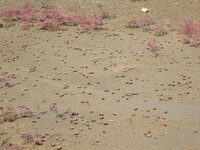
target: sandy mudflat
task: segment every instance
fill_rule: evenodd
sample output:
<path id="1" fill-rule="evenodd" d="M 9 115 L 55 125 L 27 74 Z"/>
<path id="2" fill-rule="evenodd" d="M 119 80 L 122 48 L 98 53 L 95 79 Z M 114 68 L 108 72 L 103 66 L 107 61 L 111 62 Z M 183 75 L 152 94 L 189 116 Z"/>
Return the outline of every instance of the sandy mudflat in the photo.
<path id="1" fill-rule="evenodd" d="M 79 6 L 86 11 L 91 9 L 96 5 L 100 3 L 116 17 L 104 20 L 103 30 L 80 34 L 76 27 L 69 27 L 64 31 L 56 31 L 52 32 L 34 29 L 23 31 L 19 25 L 8 28 L 0 27 L 0 75 L 10 77 L 9 84 L 0 83 L 0 111 L 8 106 L 13 107 L 15 111 L 19 113 L 19 106 L 26 105 L 33 113 L 32 117 L 18 118 L 11 122 L 5 121 L 0 116 L 0 150 L 9 150 L 9 145 L 15 144 L 24 150 L 151 150 L 200 150 L 200 49 L 180 43 L 182 34 L 177 30 L 168 30 L 168 34 L 160 37 L 154 36 L 152 32 L 139 29 L 129 29 L 124 26 L 128 18 L 148 15 L 158 21 L 172 24 L 172 28 L 176 28 L 177 24 L 181 23 L 184 18 L 188 18 L 199 21 L 200 17 L 200 0 L 188 0 L 141 0 L 133 2 L 129 0 L 102 0 L 101 2 L 88 0 L 83 1 L 77 0 L 50 0 L 50 3 L 55 5 L 62 10 L 71 5 Z M 21 136 L 23 133 L 38 134 L 42 135 L 45 141 L 40 145 L 32 143 L 25 143 Z M 155 38 L 159 48 L 157 58 L 146 48 L 147 42 L 151 37 Z M 22 1 L 1 1 L 0 10 L 13 6 L 21 5 Z M 147 7 L 150 11 L 146 14 L 139 11 L 143 7 Z M 55 104 L 56 112 L 52 112 L 49 108 Z M 38 0 L 36 4 L 42 1 Z"/>

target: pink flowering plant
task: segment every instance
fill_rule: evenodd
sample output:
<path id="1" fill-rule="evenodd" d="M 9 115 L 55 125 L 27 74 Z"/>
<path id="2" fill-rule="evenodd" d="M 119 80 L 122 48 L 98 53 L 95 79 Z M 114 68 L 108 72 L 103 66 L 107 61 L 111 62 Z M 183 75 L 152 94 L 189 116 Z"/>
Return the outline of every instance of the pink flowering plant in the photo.
<path id="1" fill-rule="evenodd" d="M 32 117 L 33 115 L 33 113 L 30 109 L 30 108 L 25 105 L 19 106 L 20 108 L 20 117 Z"/>
<path id="2" fill-rule="evenodd" d="M 43 136 L 39 134 L 35 133 L 36 134 L 28 133 L 23 133 L 21 136 L 21 137 L 24 141 L 25 144 L 33 143 L 37 145 L 42 145 L 45 141 L 45 136 Z"/>
<path id="3" fill-rule="evenodd" d="M 152 52 L 155 57 L 158 56 L 158 47 L 156 43 L 156 40 L 154 39 L 150 39 L 147 44 L 147 49 L 148 49 Z"/>
<path id="4" fill-rule="evenodd" d="M 4 20 L 9 21 L 15 21 L 19 19 L 20 15 L 20 10 L 15 8 L 10 8 L 6 10 L 5 11 L 0 13 L 0 18 L 1 16 Z"/>
<path id="5" fill-rule="evenodd" d="M 1 112 L 0 116 L 4 121 L 11 122 L 15 121 L 17 118 L 17 114 L 14 109 L 14 108 L 8 106 L 8 107 L 3 108 Z"/>
<path id="6" fill-rule="evenodd" d="M 129 20 L 126 26 L 126 27 L 131 28 L 139 28 L 144 29 L 150 26 L 155 24 L 155 21 L 152 19 L 148 17 L 144 17 L 144 18 L 133 19 Z"/>
<path id="7" fill-rule="evenodd" d="M 189 44 L 194 47 L 199 47 L 200 45 L 200 22 L 195 22 L 191 20 L 185 20 L 184 22 L 183 29 L 183 33 L 184 35 L 182 41 L 185 44 Z"/>
<path id="8" fill-rule="evenodd" d="M 13 22 L 17 22 L 21 24 L 24 30 L 27 30 L 31 28 L 29 27 L 36 27 L 39 29 L 51 31 L 62 30 L 64 30 L 66 26 L 79 26 L 81 32 L 85 32 L 87 31 L 99 29 L 99 28 L 103 23 L 103 19 L 109 16 L 108 15 L 103 9 L 101 9 L 97 10 L 88 15 L 86 15 L 79 10 L 78 9 L 74 9 L 69 12 L 68 15 L 64 15 L 64 14 L 54 7 L 43 7 L 39 9 L 35 9 L 37 8 L 29 1 L 26 1 L 22 7 L 8 9 L 0 13 L 0 17 L 4 18 L 4 20 L 7 20 L 12 21 L 13 24 L 16 24 Z"/>

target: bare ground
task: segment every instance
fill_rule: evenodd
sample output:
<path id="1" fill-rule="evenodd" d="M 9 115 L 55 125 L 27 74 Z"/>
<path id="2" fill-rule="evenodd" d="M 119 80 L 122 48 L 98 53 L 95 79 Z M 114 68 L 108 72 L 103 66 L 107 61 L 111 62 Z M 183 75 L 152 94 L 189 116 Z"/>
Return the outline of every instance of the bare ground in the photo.
<path id="1" fill-rule="evenodd" d="M 153 36 L 151 32 L 146 32 L 139 29 L 125 29 L 125 21 L 131 17 L 145 16 L 139 11 L 143 6 L 151 9 L 147 15 L 157 20 L 172 23 L 181 21 L 185 18 L 199 19 L 200 1 L 184 0 L 180 1 L 168 0 L 141 0 L 134 2 L 126 0 L 109 1 L 105 0 L 100 3 L 118 17 L 105 21 L 104 30 L 81 34 L 74 27 L 70 27 L 65 31 L 50 32 L 33 29 L 24 32 L 20 27 L 0 28 L 0 73 L 12 76 L 8 87 L 1 83 L 0 94 L 0 108 L 11 106 L 18 110 L 18 106 L 26 104 L 35 113 L 33 118 L 20 118 L 11 123 L 0 120 L 0 141 L 7 139 L 7 143 L 18 144 L 25 149 L 52 150 L 56 149 L 73 150 L 175 150 L 200 150 L 200 82 L 199 78 L 200 72 L 200 49 L 184 45 L 180 42 L 181 34 L 177 31 L 171 31 L 163 37 L 155 37 L 160 49 L 158 57 L 154 57 L 146 48 L 147 39 Z M 101 2 L 62 0 L 49 2 L 64 10 L 65 6 L 76 5 L 88 11 Z M 27 132 L 45 134 L 45 141 L 43 145 L 25 144 L 20 135 Z M 10 1 L 2 1 L 0 5 L 1 11 L 9 6 L 20 5 L 21 1 L 14 2 Z M 57 103 L 58 113 L 50 112 L 49 107 L 53 103 Z M 4 144 L 1 149 L 5 149 Z"/>

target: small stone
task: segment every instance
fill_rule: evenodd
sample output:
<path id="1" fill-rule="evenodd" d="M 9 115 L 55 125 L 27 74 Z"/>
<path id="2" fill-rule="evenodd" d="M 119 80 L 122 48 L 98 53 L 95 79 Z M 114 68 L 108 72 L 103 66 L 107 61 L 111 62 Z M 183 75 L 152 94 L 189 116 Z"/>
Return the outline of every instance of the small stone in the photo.
<path id="1" fill-rule="evenodd" d="M 96 143 L 100 143 L 100 140 L 96 140 Z"/>
<path id="2" fill-rule="evenodd" d="M 61 150 L 62 148 L 62 146 L 59 146 L 55 149 L 57 150 Z"/>
<path id="3" fill-rule="evenodd" d="M 149 138 L 152 137 L 151 132 L 151 131 L 148 132 L 144 134 L 144 135 Z"/>
<path id="4" fill-rule="evenodd" d="M 51 143 L 51 147 L 55 147 L 56 145 L 54 142 L 52 145 Z"/>
<path id="5" fill-rule="evenodd" d="M 25 87 L 24 91 L 28 91 L 30 89 L 26 88 Z"/>
<path id="6" fill-rule="evenodd" d="M 79 134 L 78 132 L 73 135 L 77 136 L 79 135 Z"/>
<path id="7" fill-rule="evenodd" d="M 146 8 L 142 8 L 141 10 L 142 12 L 147 13 L 148 11 L 148 9 Z"/>
<path id="8" fill-rule="evenodd" d="M 111 120 L 113 119 L 109 120 L 111 122 L 115 122 L 115 120 Z"/>
<path id="9" fill-rule="evenodd" d="M 113 113 L 114 116 L 118 115 L 116 114 L 118 113 Z"/>

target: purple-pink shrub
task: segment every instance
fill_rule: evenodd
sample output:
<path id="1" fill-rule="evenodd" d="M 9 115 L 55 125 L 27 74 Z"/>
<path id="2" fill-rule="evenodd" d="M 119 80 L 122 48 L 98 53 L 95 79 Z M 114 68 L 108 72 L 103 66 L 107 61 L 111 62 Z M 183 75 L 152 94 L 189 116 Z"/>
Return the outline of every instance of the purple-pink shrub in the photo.
<path id="1" fill-rule="evenodd" d="M 200 37 L 195 37 L 191 38 L 190 42 L 191 46 L 195 47 L 199 47 L 200 45 Z"/>
<path id="2" fill-rule="evenodd" d="M 1 13 L 0 12 L 0 17 L 2 17 L 7 21 L 15 21 L 19 19 L 20 15 L 20 10 L 15 8 L 10 8 L 6 10 Z"/>
<path id="3" fill-rule="evenodd" d="M 39 134 L 35 134 L 34 140 L 34 144 L 38 145 L 42 145 L 43 143 L 44 142 L 45 142 L 44 136 L 43 136 Z"/>
<path id="4" fill-rule="evenodd" d="M 58 22 L 58 24 L 63 24 L 65 21 L 65 16 L 60 12 L 56 9 L 52 9 L 50 13 L 50 18 L 56 22 Z"/>
<path id="5" fill-rule="evenodd" d="M 58 30 L 59 29 L 59 25 L 58 22 L 54 22 L 51 18 L 47 18 L 49 17 L 43 14 L 39 14 L 37 17 L 37 25 L 39 28 L 40 29 L 52 31 L 54 30 Z"/>
<path id="6" fill-rule="evenodd" d="M 3 119 L 5 121 L 12 122 L 16 120 L 17 118 L 17 114 L 14 109 L 14 108 L 8 106 L 8 107 L 3 108 L 3 110 L 2 110 L 0 115 Z"/>
<path id="7" fill-rule="evenodd" d="M 183 28 L 184 34 L 191 36 L 191 35 L 195 34 L 196 35 L 200 35 L 200 22 L 195 22 L 191 20 L 185 20 Z"/>
<path id="8" fill-rule="evenodd" d="M 58 23 L 53 21 L 54 20 L 46 19 L 38 23 L 40 29 L 51 31 L 55 31 L 61 29 L 58 27 L 60 27 Z"/>
<path id="9" fill-rule="evenodd" d="M 128 21 L 126 25 L 127 28 L 137 28 L 136 21 L 135 19 L 132 19 Z"/>
<path id="10" fill-rule="evenodd" d="M 79 24 L 81 21 L 83 17 L 83 16 L 80 11 L 74 10 L 72 11 L 71 11 L 69 15 L 65 17 L 65 24 L 71 26 L 75 26 L 79 25 Z"/>
<path id="11" fill-rule="evenodd" d="M 0 83 L 4 83 L 8 82 L 10 78 L 8 77 L 10 76 L 0 75 Z"/>
<path id="12" fill-rule="evenodd" d="M 154 39 L 150 39 L 147 44 L 147 48 L 155 55 L 157 55 L 158 47 L 156 44 L 156 40 Z"/>
<path id="13" fill-rule="evenodd" d="M 45 137 L 39 134 L 35 133 L 36 134 L 28 133 L 23 133 L 21 136 L 21 137 L 24 141 L 24 143 L 28 144 L 29 143 L 33 143 L 37 145 L 42 145 L 43 143 L 44 141 L 45 143 L 45 138 L 44 140 Z"/>
<path id="14" fill-rule="evenodd" d="M 45 7 L 39 10 L 36 10 L 36 9 L 28 0 L 21 8 L 17 9 L 9 9 L 0 14 L 0 17 L 6 18 L 4 19 L 13 21 L 20 22 L 25 30 L 29 29 L 31 26 L 35 26 L 36 25 L 39 29 L 50 30 L 50 31 L 57 30 L 62 30 L 64 26 L 79 26 L 81 31 L 82 32 L 83 32 L 96 29 L 103 24 L 103 19 L 107 17 L 108 17 L 108 15 L 102 8 L 98 10 L 94 11 L 89 15 L 85 15 L 82 13 L 77 9 L 72 10 L 67 16 L 63 14 L 54 7 Z"/>
<path id="15" fill-rule="evenodd" d="M 183 43 L 185 44 L 189 44 L 194 47 L 199 47 L 200 45 L 200 22 L 195 22 L 191 20 L 185 20 L 183 28 L 184 37 L 183 38 Z"/>
<path id="16" fill-rule="evenodd" d="M 158 24 L 154 30 L 156 36 L 163 36 L 167 33 L 165 29 L 159 25 Z"/>
<path id="17" fill-rule="evenodd" d="M 45 9 L 38 13 L 37 14 L 36 16 L 37 24 L 39 27 L 41 29 L 53 31 L 54 30 L 59 30 L 61 25 L 64 25 L 65 23 L 65 16 L 60 12 L 56 9 L 52 8 L 48 9 Z"/>
<path id="18" fill-rule="evenodd" d="M 34 142 L 34 138 L 32 134 L 30 133 L 23 133 L 21 136 L 21 137 L 24 141 L 26 143 L 30 143 Z"/>
<path id="19" fill-rule="evenodd" d="M 21 106 L 20 107 L 20 117 L 32 117 L 33 115 L 33 113 L 30 109 L 30 108 L 24 105 L 23 105 Z"/>
<path id="20" fill-rule="evenodd" d="M 56 103 L 52 103 L 49 108 L 51 112 L 57 113 L 58 112 L 58 108 Z"/>
<path id="21" fill-rule="evenodd" d="M 20 109 L 18 114 L 14 109 L 14 108 L 8 106 L 4 108 L 3 109 L 2 111 L 1 109 L 0 118 L 1 116 L 4 121 L 12 122 L 21 117 L 32 117 L 33 115 L 33 113 L 27 106 L 23 105 L 24 106 L 20 106 Z"/>
<path id="22" fill-rule="evenodd" d="M 140 19 L 136 20 L 136 26 L 139 28 L 145 28 L 156 23 L 155 22 L 153 19 L 145 17 L 145 18 Z"/>
<path id="23" fill-rule="evenodd" d="M 100 27 L 103 23 L 103 19 L 101 15 L 102 14 L 96 13 L 98 12 L 93 12 L 92 14 L 86 17 L 81 20 L 79 25 L 80 27 L 81 32 L 87 32 L 85 31 L 95 30 L 99 28 L 99 25 Z"/>
<path id="24" fill-rule="evenodd" d="M 185 35 L 184 34 L 182 41 L 184 44 L 190 44 L 191 40 L 189 36 Z"/>
<path id="25" fill-rule="evenodd" d="M 36 11 L 34 9 L 33 5 L 28 1 L 27 0 L 21 8 L 11 8 L 6 10 L 0 14 L 0 17 L 2 17 L 7 21 L 20 21 L 22 23 L 23 29 L 28 29 L 31 22 L 32 24 L 33 20 L 34 18 L 35 20 L 35 15 Z"/>
<path id="26" fill-rule="evenodd" d="M 22 7 L 22 9 L 20 11 L 20 19 L 22 22 L 23 29 L 27 30 L 28 28 L 29 30 L 30 23 L 33 23 L 35 19 L 36 15 L 36 10 L 35 12 L 34 7 L 28 0 Z"/>
<path id="27" fill-rule="evenodd" d="M 143 17 L 145 18 L 133 19 L 129 21 L 128 22 L 126 26 L 126 27 L 131 28 L 146 28 L 151 25 L 155 24 L 155 21 L 152 19 L 147 17 Z"/>

